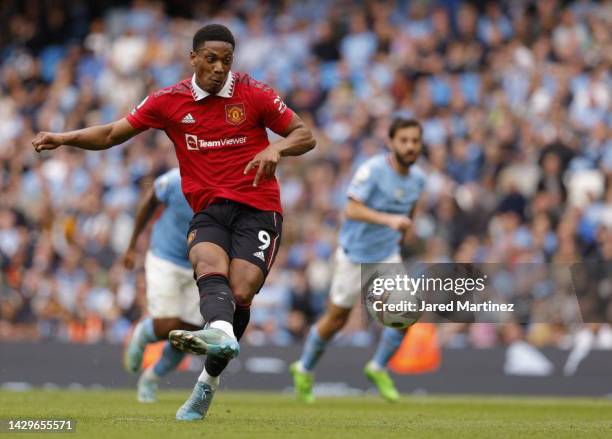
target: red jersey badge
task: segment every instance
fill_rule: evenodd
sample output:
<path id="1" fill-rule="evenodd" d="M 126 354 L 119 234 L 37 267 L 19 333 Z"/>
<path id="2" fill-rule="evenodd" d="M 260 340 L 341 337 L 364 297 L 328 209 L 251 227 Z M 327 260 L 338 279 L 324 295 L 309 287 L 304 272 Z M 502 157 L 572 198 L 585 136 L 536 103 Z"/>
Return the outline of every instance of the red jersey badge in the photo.
<path id="1" fill-rule="evenodd" d="M 226 121 L 231 124 L 236 125 L 243 123 L 246 119 L 245 108 L 243 103 L 239 103 L 237 104 L 229 104 L 225 106 L 226 112 Z"/>

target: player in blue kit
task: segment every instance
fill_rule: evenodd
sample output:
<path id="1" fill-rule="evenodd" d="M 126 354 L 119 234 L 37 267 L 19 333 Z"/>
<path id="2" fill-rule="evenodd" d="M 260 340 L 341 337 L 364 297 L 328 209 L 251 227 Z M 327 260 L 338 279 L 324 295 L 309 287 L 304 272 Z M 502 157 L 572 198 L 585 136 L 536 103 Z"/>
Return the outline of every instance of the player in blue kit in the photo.
<path id="1" fill-rule="evenodd" d="M 400 263 L 400 242 L 404 234 L 412 225 L 411 218 L 415 205 L 425 185 L 425 173 L 414 164 L 421 151 L 422 128 L 417 120 L 398 118 L 392 122 L 389 131 L 389 153 L 374 156 L 359 167 L 349 186 L 345 218 L 339 233 L 339 246 L 336 252 L 334 274 L 331 285 L 329 304 L 324 314 L 311 329 L 306 339 L 301 358 L 290 366 L 298 399 L 309 403 L 314 401 L 312 390 L 314 369 L 326 346 L 335 334 L 346 324 L 352 308 L 361 295 L 361 263 Z M 386 369 L 386 365 L 401 343 L 405 331 L 385 327 L 374 356 L 364 369 L 366 376 L 375 384 L 383 398 L 392 402 L 398 399 L 399 395 Z"/>
<path id="2" fill-rule="evenodd" d="M 137 209 L 134 228 L 128 248 L 123 258 L 124 266 L 129 269 L 133 268 L 137 239 L 155 213 L 159 205 L 164 205 L 164 211 L 154 225 L 151 236 L 149 250 L 146 256 L 145 267 L 147 288 L 148 316 L 137 324 L 126 349 L 124 359 L 125 367 L 128 371 L 136 372 L 140 371 L 143 354 L 147 344 L 166 339 L 170 331 L 176 329 L 196 330 L 202 328 L 204 323 L 199 308 L 199 293 L 187 255 L 187 233 L 193 213 L 181 190 L 181 177 L 178 168 L 174 168 L 157 178 L 151 188 L 147 190 Z M 166 341 L 162 356 L 156 364 L 142 372 L 138 382 L 138 400 L 142 402 L 152 402 L 156 401 L 157 385 L 159 379 L 173 370 L 179 365 L 185 354 Z"/>

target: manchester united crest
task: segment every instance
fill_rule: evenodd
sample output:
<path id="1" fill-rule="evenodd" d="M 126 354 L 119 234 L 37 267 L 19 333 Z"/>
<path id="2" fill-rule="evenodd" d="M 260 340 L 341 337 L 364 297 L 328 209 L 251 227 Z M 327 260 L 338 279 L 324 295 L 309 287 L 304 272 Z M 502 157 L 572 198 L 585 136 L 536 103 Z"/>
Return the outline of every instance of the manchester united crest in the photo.
<path id="1" fill-rule="evenodd" d="M 225 106 L 226 112 L 226 121 L 231 124 L 238 125 L 244 122 L 246 118 L 246 116 L 244 104 L 239 103 L 237 104 L 229 104 Z"/>

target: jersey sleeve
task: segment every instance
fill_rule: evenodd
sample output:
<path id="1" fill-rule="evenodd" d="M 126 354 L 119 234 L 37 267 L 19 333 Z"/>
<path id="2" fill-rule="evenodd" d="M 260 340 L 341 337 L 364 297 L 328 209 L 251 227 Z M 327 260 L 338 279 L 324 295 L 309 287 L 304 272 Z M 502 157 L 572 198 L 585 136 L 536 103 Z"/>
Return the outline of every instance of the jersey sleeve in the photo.
<path id="1" fill-rule="evenodd" d="M 255 98 L 260 111 L 260 118 L 263 125 L 278 134 L 284 132 L 291 122 L 293 115 L 293 111 L 287 107 L 287 106 L 276 92 L 272 88 L 265 86 Z"/>
<path id="2" fill-rule="evenodd" d="M 164 204 L 168 204 L 171 194 L 171 186 L 172 170 L 155 179 L 154 184 L 154 189 L 155 195 L 158 200 Z"/>
<path id="3" fill-rule="evenodd" d="M 150 128 L 163 129 L 164 123 L 162 112 L 161 113 L 160 97 L 152 94 L 143 99 L 139 105 L 130 111 L 130 113 L 126 116 L 129 123 L 137 130 L 144 130 Z"/>
<path id="4" fill-rule="evenodd" d="M 376 186 L 376 179 L 374 174 L 374 170 L 370 163 L 365 163 L 360 166 L 350 182 L 348 189 L 348 197 L 360 202 L 365 203 L 365 202 L 373 192 Z"/>

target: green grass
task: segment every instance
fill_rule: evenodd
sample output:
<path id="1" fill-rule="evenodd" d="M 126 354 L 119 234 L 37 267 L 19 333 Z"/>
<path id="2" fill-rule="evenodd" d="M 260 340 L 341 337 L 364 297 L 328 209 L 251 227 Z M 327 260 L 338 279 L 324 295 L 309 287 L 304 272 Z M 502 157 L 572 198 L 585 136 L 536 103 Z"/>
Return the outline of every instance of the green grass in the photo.
<path id="1" fill-rule="evenodd" d="M 505 398 L 469 397 L 405 397 L 396 405 L 387 404 L 375 397 L 321 398 L 312 407 L 299 404 L 288 395 L 252 393 L 219 392 L 206 420 L 188 423 L 175 421 L 174 413 L 188 395 L 189 391 L 161 391 L 159 403 L 146 405 L 136 402 L 134 391 L 50 391 L 37 390 L 24 392 L 0 391 L 0 418 L 72 418 L 76 420 L 76 434 L 0 434 L 8 439 L 17 437 L 128 438 L 209 438 L 222 439 L 240 437 L 253 439 L 266 438 L 348 438 L 352 439 L 421 438 L 595 438 L 612 437 L 612 401 L 600 399 Z"/>

